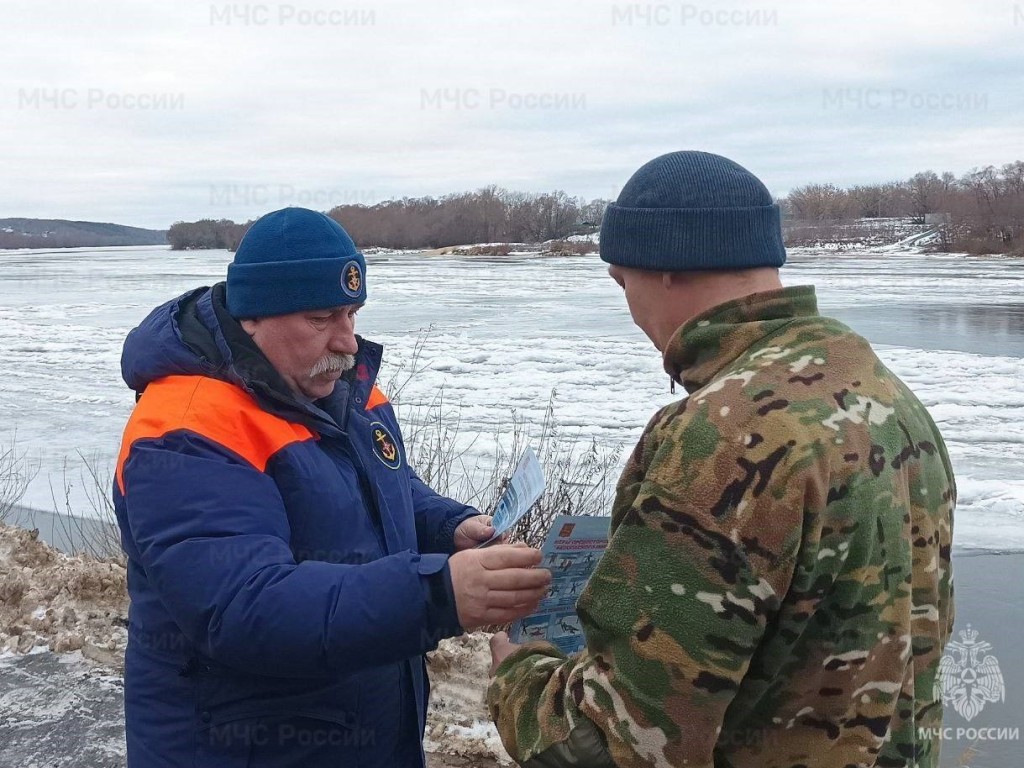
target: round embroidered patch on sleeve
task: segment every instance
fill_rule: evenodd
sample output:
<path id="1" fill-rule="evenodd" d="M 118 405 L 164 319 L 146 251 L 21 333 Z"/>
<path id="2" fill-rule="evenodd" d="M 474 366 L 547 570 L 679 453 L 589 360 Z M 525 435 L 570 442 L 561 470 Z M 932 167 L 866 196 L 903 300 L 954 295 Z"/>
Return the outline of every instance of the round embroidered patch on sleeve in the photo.
<path id="1" fill-rule="evenodd" d="M 380 422 L 372 422 L 371 427 L 372 447 L 375 455 L 384 465 L 393 470 L 399 469 L 401 465 L 401 453 L 397 442 L 387 427 Z"/>

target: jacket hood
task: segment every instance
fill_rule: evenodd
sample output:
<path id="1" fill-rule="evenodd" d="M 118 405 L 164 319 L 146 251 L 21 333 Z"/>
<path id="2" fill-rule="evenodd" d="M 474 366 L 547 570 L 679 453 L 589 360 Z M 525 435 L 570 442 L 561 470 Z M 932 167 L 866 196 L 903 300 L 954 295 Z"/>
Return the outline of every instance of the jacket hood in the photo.
<path id="1" fill-rule="evenodd" d="M 375 382 L 383 351 L 381 346 L 357 336 L 359 344 L 355 367 L 339 380 L 331 394 L 313 403 L 298 399 L 248 335 L 227 310 L 224 283 L 198 288 L 156 308 L 126 337 L 121 360 L 122 378 L 139 396 L 152 381 L 175 375 L 200 375 L 219 379 L 240 387 L 254 397 L 264 409 L 289 420 L 304 424 L 321 433 L 343 431 L 348 398 L 354 393 L 360 402 L 365 402 Z"/>
<path id="2" fill-rule="evenodd" d="M 211 288 L 202 287 L 186 293 L 156 308 L 126 337 L 121 358 L 121 373 L 126 385 L 137 393 L 141 393 L 152 381 L 172 375 L 211 375 L 211 366 L 195 343 L 189 344 L 183 338 L 181 324 L 183 309 L 194 313 L 196 304 L 204 297 L 209 300 Z M 205 329 L 212 343 L 213 335 L 209 329 Z"/>

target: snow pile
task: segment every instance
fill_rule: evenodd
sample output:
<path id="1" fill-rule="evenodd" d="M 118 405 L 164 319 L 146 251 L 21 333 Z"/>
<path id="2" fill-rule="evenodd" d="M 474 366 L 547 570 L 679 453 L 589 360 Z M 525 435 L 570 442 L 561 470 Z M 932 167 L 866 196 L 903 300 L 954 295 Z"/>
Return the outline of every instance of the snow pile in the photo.
<path id="1" fill-rule="evenodd" d="M 504 765 L 514 765 L 502 746 L 495 727 L 490 721 L 484 701 L 490 666 L 489 634 L 478 632 L 440 642 L 438 651 L 428 654 L 428 667 L 432 688 L 426 731 L 425 748 L 429 751 L 475 758 L 492 758 Z"/>
<path id="2" fill-rule="evenodd" d="M 88 557 L 74 557 L 58 552 L 39 540 L 38 532 L 0 525 L 0 652 L 27 653 L 47 649 L 58 653 L 81 651 L 84 656 L 111 668 L 118 669 L 123 665 L 123 654 L 127 639 L 127 591 L 125 570 L 120 564 L 99 561 Z"/>
<path id="3" fill-rule="evenodd" d="M 421 249 L 411 249 L 395 248 L 380 246 L 368 246 L 359 250 L 365 256 L 381 256 L 404 255 L 419 253 Z"/>

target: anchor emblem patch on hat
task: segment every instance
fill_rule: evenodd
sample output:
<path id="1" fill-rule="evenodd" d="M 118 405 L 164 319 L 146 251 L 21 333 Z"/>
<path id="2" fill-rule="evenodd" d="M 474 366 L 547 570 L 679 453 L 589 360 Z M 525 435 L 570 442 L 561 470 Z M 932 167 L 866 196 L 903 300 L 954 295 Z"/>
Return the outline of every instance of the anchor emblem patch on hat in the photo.
<path id="1" fill-rule="evenodd" d="M 347 262 L 342 272 L 341 285 L 343 290 L 349 297 L 356 298 L 360 295 L 363 287 L 363 276 L 362 271 L 358 262 L 354 260 Z"/>
<path id="2" fill-rule="evenodd" d="M 397 470 L 401 465 L 401 457 L 397 442 L 385 425 L 379 422 L 372 422 L 371 429 L 374 453 L 383 464 L 393 470 Z"/>

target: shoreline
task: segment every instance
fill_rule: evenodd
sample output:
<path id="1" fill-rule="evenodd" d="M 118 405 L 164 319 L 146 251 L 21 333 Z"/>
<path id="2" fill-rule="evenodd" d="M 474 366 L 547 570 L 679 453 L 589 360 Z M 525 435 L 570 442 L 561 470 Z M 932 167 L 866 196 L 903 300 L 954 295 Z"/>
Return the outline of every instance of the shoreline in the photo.
<path id="1" fill-rule="evenodd" d="M 899 241 L 886 244 L 823 242 L 812 245 L 791 245 L 785 246 L 788 255 L 794 256 L 839 257 L 849 255 L 864 255 L 874 253 L 880 256 L 895 255 L 912 255 L 926 257 L 1017 259 L 1024 258 L 1024 254 L 1013 252 L 978 254 L 961 251 L 940 251 L 928 246 L 913 246 L 899 247 Z M 581 254 L 562 252 L 552 252 L 544 249 L 545 243 L 508 243 L 518 249 L 506 255 L 471 254 L 458 252 L 489 245 L 485 244 L 454 245 L 431 248 L 392 249 L 381 246 L 369 246 L 361 250 L 367 258 L 415 256 L 429 257 L 448 256 L 482 260 L 497 259 L 521 260 L 540 258 L 598 256 L 598 250 Z M 175 250 L 169 244 L 151 245 L 81 246 L 0 249 L 0 254 L 49 254 L 72 253 L 82 251 L 111 251 L 144 249 L 165 250 L 171 253 L 194 253 L 200 251 L 221 251 L 225 249 L 204 248 Z"/>
<path id="2" fill-rule="evenodd" d="M 38 527 L 40 539 L 57 549 L 68 554 L 81 553 L 86 534 L 102 535 L 103 530 L 109 523 L 98 518 L 75 516 L 73 521 L 69 520 L 67 515 L 51 511 L 19 505 L 15 505 L 2 523 L 28 530 Z M 1010 557 L 1024 555 L 1024 548 L 990 549 L 954 545 L 952 551 L 958 558 L 970 559 L 989 556 L 996 557 Z"/>
<path id="3" fill-rule="evenodd" d="M 87 540 L 102 540 L 111 541 L 110 536 L 116 536 L 118 541 L 120 534 L 117 526 L 98 518 L 75 516 L 72 520 L 70 515 L 18 505 L 14 505 L 2 523 L 27 530 L 39 529 L 39 539 L 65 554 L 82 554 L 88 551 Z"/>
<path id="4" fill-rule="evenodd" d="M 46 510 L 16 504 L 2 523 L 28 530 L 38 527 L 40 539 L 62 552 L 70 554 L 75 551 L 81 553 L 86 533 L 100 535 L 109 523 L 99 518 L 76 516 L 70 521 L 68 515 Z M 1024 555 L 1024 548 L 990 549 L 954 545 L 952 551 L 957 557 L 969 559 L 988 556 L 999 557 L 1009 557 Z"/>

